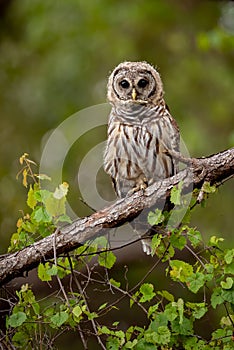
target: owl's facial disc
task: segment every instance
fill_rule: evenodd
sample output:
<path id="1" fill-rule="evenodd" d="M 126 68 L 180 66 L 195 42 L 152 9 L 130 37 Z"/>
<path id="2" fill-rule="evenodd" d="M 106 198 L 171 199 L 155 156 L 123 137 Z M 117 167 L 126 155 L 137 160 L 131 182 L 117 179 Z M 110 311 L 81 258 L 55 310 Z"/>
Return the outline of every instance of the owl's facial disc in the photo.
<path id="1" fill-rule="evenodd" d="M 159 74 L 156 69 L 152 66 L 145 62 L 123 62 L 118 65 L 113 71 L 109 78 L 108 83 L 108 92 L 107 96 L 110 102 L 114 104 L 116 103 L 120 103 L 126 104 L 130 103 L 137 104 L 150 104 L 154 105 L 158 104 L 162 100 L 164 92 L 162 82 Z"/>
<path id="2" fill-rule="evenodd" d="M 155 82 L 152 76 L 148 73 L 140 75 L 138 74 L 134 74 L 130 77 L 126 77 L 126 75 L 120 74 L 114 82 L 114 88 L 115 92 L 121 100 L 128 101 L 135 103 L 145 104 L 148 103 L 148 98 L 150 93 L 155 90 Z"/>

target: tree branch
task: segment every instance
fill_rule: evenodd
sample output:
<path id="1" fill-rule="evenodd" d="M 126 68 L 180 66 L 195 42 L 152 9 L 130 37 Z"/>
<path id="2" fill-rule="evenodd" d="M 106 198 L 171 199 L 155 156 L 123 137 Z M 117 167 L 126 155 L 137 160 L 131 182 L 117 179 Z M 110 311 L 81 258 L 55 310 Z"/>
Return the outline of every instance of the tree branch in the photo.
<path id="1" fill-rule="evenodd" d="M 5 255 L 0 257 L 0 286 L 30 270 L 37 266 L 38 264 L 54 257 L 54 245 L 56 248 L 56 254 L 66 253 L 78 247 L 86 241 L 94 238 L 105 229 L 119 226 L 132 218 L 137 216 L 144 208 L 148 208 L 156 204 L 169 195 L 171 188 L 183 180 L 183 189 L 184 193 L 190 192 L 195 188 L 201 189 L 202 185 L 206 180 L 209 184 L 218 186 L 225 181 L 234 175 L 234 148 L 233 148 L 205 158 L 199 158 L 184 159 L 184 163 L 189 164 L 186 168 L 174 176 L 155 183 L 149 187 L 144 191 L 139 191 L 124 199 L 117 200 L 114 204 L 87 217 L 76 220 L 71 224 L 66 226 L 53 234 L 15 253 Z M 182 156 L 173 154 L 173 158 L 178 156 L 179 160 L 183 162 Z"/>

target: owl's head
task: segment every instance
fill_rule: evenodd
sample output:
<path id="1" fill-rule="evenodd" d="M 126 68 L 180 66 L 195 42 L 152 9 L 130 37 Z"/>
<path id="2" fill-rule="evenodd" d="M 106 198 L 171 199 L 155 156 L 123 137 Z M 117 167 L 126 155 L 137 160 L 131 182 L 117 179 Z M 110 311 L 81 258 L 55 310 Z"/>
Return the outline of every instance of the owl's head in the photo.
<path id="1" fill-rule="evenodd" d="M 149 64 L 145 62 L 123 62 L 118 65 L 113 71 L 110 76 L 108 82 L 108 89 L 107 96 L 109 101 L 114 104 L 119 102 L 120 103 L 130 102 L 135 103 L 145 104 L 150 103 L 155 105 L 162 99 L 163 95 L 163 88 L 161 79 L 159 73 Z"/>

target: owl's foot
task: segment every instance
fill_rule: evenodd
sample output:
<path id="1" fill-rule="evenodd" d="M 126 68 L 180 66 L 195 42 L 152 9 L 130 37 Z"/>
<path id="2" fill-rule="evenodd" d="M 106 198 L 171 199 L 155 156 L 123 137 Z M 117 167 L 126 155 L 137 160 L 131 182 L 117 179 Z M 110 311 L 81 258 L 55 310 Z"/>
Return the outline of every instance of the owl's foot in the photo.
<path id="1" fill-rule="evenodd" d="M 135 187 L 131 189 L 128 193 L 128 195 L 130 195 L 134 193 L 139 191 L 140 190 L 144 191 L 148 186 L 148 182 L 145 176 L 141 176 L 143 177 L 139 177 L 136 181 L 136 183 Z"/>

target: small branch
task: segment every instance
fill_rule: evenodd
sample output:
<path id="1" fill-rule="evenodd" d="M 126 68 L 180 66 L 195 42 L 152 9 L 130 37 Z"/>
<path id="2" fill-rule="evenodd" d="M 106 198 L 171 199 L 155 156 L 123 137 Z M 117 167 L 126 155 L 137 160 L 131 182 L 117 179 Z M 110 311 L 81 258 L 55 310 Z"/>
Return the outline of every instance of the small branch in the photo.
<path id="1" fill-rule="evenodd" d="M 62 283 L 59 276 L 57 275 L 56 274 L 57 280 L 59 285 L 65 300 L 66 300 L 67 305 L 71 310 L 68 298 Z M 57 262 L 56 245 L 56 240 L 57 234 L 59 230 L 57 228 L 53 236 L 53 242 L 54 258 L 54 264 L 57 268 Z"/>
<path id="2" fill-rule="evenodd" d="M 99 337 L 98 331 L 95 320 L 93 319 L 91 319 L 91 323 L 93 328 L 94 333 L 98 341 L 98 342 L 102 349 L 106 350 L 106 348 L 102 341 L 100 335 Z M 90 314 L 90 311 L 88 303 L 82 288 L 77 278 L 75 278 L 75 282 L 78 289 L 80 293 L 83 297 L 86 305 L 87 310 Z M 84 341 L 85 340 L 83 337 L 83 344 L 85 344 Z M 88 350 L 88 347 L 87 348 Z"/>
<path id="3" fill-rule="evenodd" d="M 56 234 L 56 247 L 54 247 L 54 237 L 55 233 L 15 253 L 0 257 L 0 285 L 3 285 L 18 276 L 22 276 L 24 272 L 30 271 L 40 263 L 54 258 L 55 254 L 54 248 L 56 248 L 56 255 L 58 256 L 63 253 L 67 253 L 78 247 L 88 240 L 93 239 L 98 235 L 108 233 L 107 229 L 119 226 L 135 217 L 145 208 L 149 208 L 163 200 L 170 195 L 170 190 L 181 181 L 183 182 L 183 193 L 189 193 L 195 188 L 200 189 L 205 181 L 210 182 L 210 184 L 218 186 L 234 175 L 234 148 L 233 148 L 205 158 L 188 159 L 188 167 L 172 177 L 156 182 L 144 191 L 139 191 L 124 199 L 117 200 L 114 204 L 95 213 L 88 217 L 76 220 L 71 224 L 64 227 Z"/>

